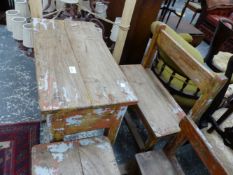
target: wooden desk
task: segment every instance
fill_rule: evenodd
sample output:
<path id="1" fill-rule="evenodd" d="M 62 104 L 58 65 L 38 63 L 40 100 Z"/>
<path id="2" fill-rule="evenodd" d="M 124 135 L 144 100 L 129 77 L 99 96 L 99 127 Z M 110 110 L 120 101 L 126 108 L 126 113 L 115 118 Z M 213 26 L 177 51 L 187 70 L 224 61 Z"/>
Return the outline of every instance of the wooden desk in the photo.
<path id="1" fill-rule="evenodd" d="M 38 85 L 39 99 L 39 103 L 42 114 L 47 115 L 48 120 L 51 125 L 51 131 L 54 141 L 62 140 L 64 136 L 79 132 L 104 128 L 108 128 L 108 137 L 113 143 L 116 137 L 117 132 L 128 105 L 132 105 L 136 103 L 137 99 L 128 82 L 115 61 L 101 37 L 101 35 L 93 23 L 68 21 L 48 20 L 36 24 L 34 35 L 34 43 L 36 63 L 36 70 Z"/>

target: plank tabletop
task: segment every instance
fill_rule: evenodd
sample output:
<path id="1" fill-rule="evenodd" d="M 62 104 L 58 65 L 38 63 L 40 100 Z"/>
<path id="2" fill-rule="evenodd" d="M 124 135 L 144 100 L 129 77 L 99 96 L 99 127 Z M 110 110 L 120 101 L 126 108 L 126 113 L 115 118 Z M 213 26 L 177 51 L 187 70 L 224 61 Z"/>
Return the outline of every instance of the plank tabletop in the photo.
<path id="1" fill-rule="evenodd" d="M 44 20 L 34 19 L 34 46 L 36 62 L 36 69 L 39 97 L 39 103 L 41 111 L 44 112 L 67 109 L 77 109 L 97 107 L 120 104 L 125 105 L 135 104 L 137 99 L 127 80 L 116 63 L 108 48 L 102 38 L 101 34 L 94 23 L 65 20 Z"/>

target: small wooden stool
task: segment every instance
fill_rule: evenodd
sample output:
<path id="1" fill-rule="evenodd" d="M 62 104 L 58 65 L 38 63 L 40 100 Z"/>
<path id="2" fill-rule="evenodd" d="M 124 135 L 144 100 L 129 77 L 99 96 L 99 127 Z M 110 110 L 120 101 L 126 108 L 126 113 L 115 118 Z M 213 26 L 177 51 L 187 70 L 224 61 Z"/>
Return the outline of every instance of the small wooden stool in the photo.
<path id="1" fill-rule="evenodd" d="M 117 165 L 111 145 L 108 139 L 104 137 L 95 137 L 97 138 L 85 139 L 73 142 L 61 142 L 46 144 L 37 145 L 32 148 L 32 175 L 45 175 L 49 174 L 54 175 L 121 175 Z"/>

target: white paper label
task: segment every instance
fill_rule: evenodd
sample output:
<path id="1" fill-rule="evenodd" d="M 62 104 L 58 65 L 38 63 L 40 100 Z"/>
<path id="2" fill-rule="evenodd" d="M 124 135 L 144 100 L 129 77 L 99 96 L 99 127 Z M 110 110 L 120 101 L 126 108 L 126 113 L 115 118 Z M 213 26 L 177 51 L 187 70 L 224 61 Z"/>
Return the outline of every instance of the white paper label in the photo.
<path id="1" fill-rule="evenodd" d="M 69 69 L 70 73 L 72 74 L 76 74 L 77 72 L 76 73 L 76 68 L 74 66 L 70 66 Z"/>

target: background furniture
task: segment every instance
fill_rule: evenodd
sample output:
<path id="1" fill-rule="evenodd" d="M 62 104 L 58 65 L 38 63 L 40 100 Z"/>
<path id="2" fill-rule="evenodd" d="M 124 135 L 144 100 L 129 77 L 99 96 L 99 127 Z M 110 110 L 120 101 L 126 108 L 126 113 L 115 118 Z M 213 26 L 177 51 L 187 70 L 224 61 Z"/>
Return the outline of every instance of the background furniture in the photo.
<path id="1" fill-rule="evenodd" d="M 187 0 L 187 2 L 185 4 L 184 8 L 183 8 L 178 22 L 177 23 L 176 28 L 178 28 L 187 8 L 194 12 L 193 16 L 190 22 L 190 24 L 192 23 L 195 18 L 198 12 L 199 13 L 200 13 L 202 9 L 201 5 L 199 1 L 196 2 L 195 0 Z"/>
<path id="2" fill-rule="evenodd" d="M 222 44 L 228 40 L 230 39 L 228 38 L 233 38 L 233 21 L 230 20 L 225 18 L 220 18 L 217 27 L 215 31 L 214 36 L 211 42 L 209 50 L 205 58 L 205 63 L 212 69 L 216 71 L 220 71 L 213 65 L 213 61 L 214 55 L 215 55 L 218 53 L 221 48 Z M 230 58 L 229 56 L 228 61 Z M 233 54 L 233 51 L 231 51 L 232 52 Z"/>
<path id="3" fill-rule="evenodd" d="M 204 37 L 204 33 L 195 27 L 191 24 L 190 25 L 187 21 L 183 20 L 181 21 L 179 26 L 178 27 L 177 29 L 177 24 L 179 20 L 179 17 L 175 16 L 171 16 L 168 21 L 167 24 L 169 26 L 178 33 L 187 33 L 191 35 L 192 37 L 192 41 L 189 43 L 191 44 L 195 47 L 197 46 L 203 41 Z"/>
<path id="4" fill-rule="evenodd" d="M 206 0 L 202 0 L 204 1 L 201 1 L 202 5 L 202 11 L 200 15 L 196 24 L 196 27 L 202 31 L 205 35 L 205 40 L 210 43 L 214 36 L 214 32 L 218 25 L 219 19 L 222 18 L 228 18 L 229 20 L 233 20 L 233 7 L 231 6 L 223 8 L 208 9 L 206 2 Z M 222 51 L 231 52 L 232 54 L 233 50 L 233 38 L 231 37 L 225 42 L 223 44 L 220 50 Z"/>
<path id="5" fill-rule="evenodd" d="M 150 24 L 155 20 L 158 14 L 163 0 L 137 0 L 132 19 L 130 26 L 130 29 L 128 33 L 125 45 L 121 59 L 120 64 L 132 64 L 141 63 L 145 50 L 149 40 L 151 34 L 149 28 L 150 28 Z M 109 0 L 109 7 L 107 13 L 108 17 L 113 21 L 114 21 L 116 17 L 121 16 L 124 5 L 125 0 Z M 109 37 L 110 35 L 110 31 L 112 27 L 111 25 L 106 25 L 106 33 Z"/>

